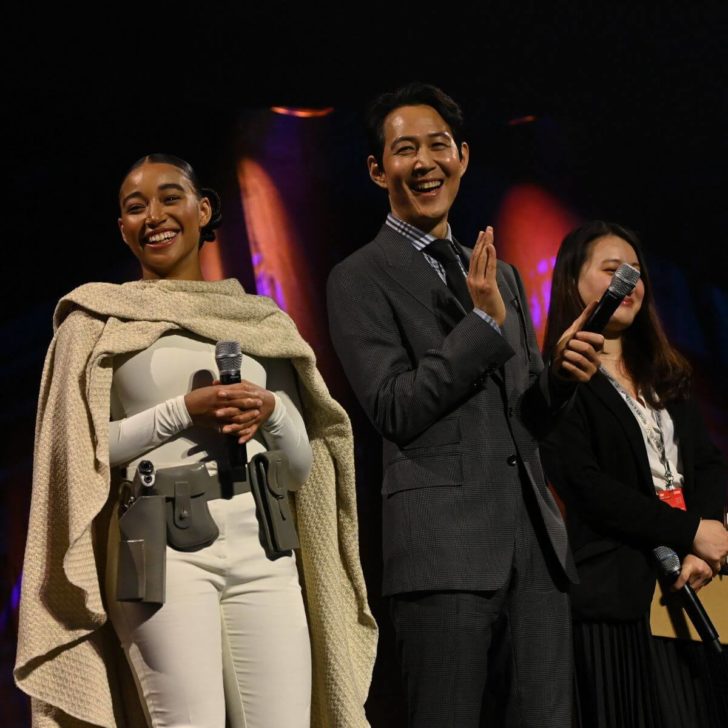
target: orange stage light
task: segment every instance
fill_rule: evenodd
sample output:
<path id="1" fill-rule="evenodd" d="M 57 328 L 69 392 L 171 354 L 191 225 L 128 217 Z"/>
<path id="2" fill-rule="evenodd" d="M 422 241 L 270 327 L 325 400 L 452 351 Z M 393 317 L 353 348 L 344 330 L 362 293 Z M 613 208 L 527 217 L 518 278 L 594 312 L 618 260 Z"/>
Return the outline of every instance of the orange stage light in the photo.
<path id="1" fill-rule="evenodd" d="M 314 108 L 300 108 L 277 106 L 272 106 L 271 109 L 274 113 L 301 118 L 314 118 L 327 116 L 334 111 L 334 107 Z"/>
<path id="2" fill-rule="evenodd" d="M 535 122 L 539 118 L 535 115 L 525 115 L 523 116 L 514 118 L 509 120 L 507 123 L 508 126 L 515 126 Z"/>

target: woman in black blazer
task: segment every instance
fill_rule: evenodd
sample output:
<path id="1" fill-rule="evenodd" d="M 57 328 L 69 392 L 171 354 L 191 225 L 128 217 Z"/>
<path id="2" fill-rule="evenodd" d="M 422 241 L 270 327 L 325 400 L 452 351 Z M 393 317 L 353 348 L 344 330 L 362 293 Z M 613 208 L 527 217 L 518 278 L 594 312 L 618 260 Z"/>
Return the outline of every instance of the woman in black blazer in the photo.
<path id="1" fill-rule="evenodd" d="M 589 383 L 580 386 L 558 426 L 542 445 L 542 458 L 548 476 L 565 503 L 567 525 L 580 580 L 572 589 L 575 661 L 576 713 L 583 728 L 681 725 L 708 725 L 717 708 L 705 706 L 706 695 L 691 696 L 703 717 L 689 718 L 684 706 L 677 706 L 660 670 L 682 673 L 685 684 L 694 684 L 673 645 L 657 644 L 649 629 L 649 610 L 657 576 L 652 549 L 662 544 L 675 549 L 683 561 L 677 588 L 688 582 L 696 591 L 709 582 L 728 555 L 728 533 L 722 523 L 728 472 L 718 450 L 711 443 L 694 401 L 689 396 L 690 365 L 668 343 L 655 309 L 650 284 L 638 239 L 632 232 L 614 224 L 594 220 L 571 232 L 562 242 L 555 265 L 545 347 L 548 356 L 565 321 L 572 321 L 585 304 L 601 296 L 618 266 L 626 262 L 641 270 L 641 280 L 611 318 L 606 328 L 600 371 Z"/>

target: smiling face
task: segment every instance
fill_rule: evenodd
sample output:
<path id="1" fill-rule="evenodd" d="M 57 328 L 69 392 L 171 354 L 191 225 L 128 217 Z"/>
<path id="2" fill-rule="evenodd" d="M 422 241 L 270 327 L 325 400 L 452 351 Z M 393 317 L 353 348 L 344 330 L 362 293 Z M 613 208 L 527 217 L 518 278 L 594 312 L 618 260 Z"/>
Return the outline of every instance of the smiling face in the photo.
<path id="1" fill-rule="evenodd" d="M 595 239 L 591 244 L 591 250 L 580 271 L 578 283 L 578 292 L 585 304 L 600 298 L 609 285 L 616 270 L 621 263 L 627 263 L 640 270 L 640 264 L 634 248 L 623 239 L 614 235 L 607 235 Z M 643 303 L 644 293 L 644 282 L 640 279 L 631 294 L 626 296 L 610 319 L 604 332 L 606 337 L 617 337 L 632 324 Z"/>
<path id="2" fill-rule="evenodd" d="M 435 109 L 428 105 L 401 106 L 388 114 L 383 123 L 384 147 L 381 166 L 373 155 L 367 159 L 371 178 L 378 185 L 387 190 L 391 209 L 396 217 L 440 238 L 446 235 L 448 214 L 458 192 L 461 178 L 467 168 L 469 151 L 466 142 L 458 149 L 449 126 Z"/>
<path id="3" fill-rule="evenodd" d="M 188 177 L 178 168 L 170 164 L 146 162 L 130 172 L 123 182 L 120 192 L 121 215 L 118 222 L 124 242 L 128 245 L 141 264 L 143 278 L 148 279 L 162 278 L 196 280 L 202 279 L 199 258 L 200 229 L 210 220 L 211 210 L 208 198 L 200 198 Z"/>

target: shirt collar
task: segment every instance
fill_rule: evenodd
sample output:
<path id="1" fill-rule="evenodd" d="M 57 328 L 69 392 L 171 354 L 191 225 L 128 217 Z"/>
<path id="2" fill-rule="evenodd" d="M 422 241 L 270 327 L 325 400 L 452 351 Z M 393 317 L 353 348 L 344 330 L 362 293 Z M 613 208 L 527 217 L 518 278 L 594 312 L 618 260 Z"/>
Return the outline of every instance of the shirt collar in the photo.
<path id="1" fill-rule="evenodd" d="M 413 246 L 416 250 L 421 251 L 430 243 L 439 238 L 429 233 L 425 233 L 411 224 L 399 219 L 391 211 L 387 216 L 385 224 L 406 238 Z M 452 242 L 452 235 L 450 226 L 448 222 L 445 238 Z"/>

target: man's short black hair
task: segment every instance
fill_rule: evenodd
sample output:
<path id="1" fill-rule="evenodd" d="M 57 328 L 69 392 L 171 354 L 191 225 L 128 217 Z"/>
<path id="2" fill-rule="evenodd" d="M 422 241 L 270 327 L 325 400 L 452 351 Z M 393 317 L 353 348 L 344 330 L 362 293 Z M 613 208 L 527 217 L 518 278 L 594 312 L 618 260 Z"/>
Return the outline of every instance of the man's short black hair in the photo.
<path id="1" fill-rule="evenodd" d="M 434 85 L 417 82 L 412 82 L 393 91 L 382 94 L 373 101 L 368 109 L 366 121 L 369 153 L 374 156 L 378 164 L 382 165 L 382 160 L 384 148 L 384 121 L 389 114 L 396 109 L 404 106 L 427 105 L 435 109 L 450 127 L 455 142 L 459 150 L 461 142 L 460 137 L 463 125 L 463 114 L 458 104 L 440 89 Z"/>

